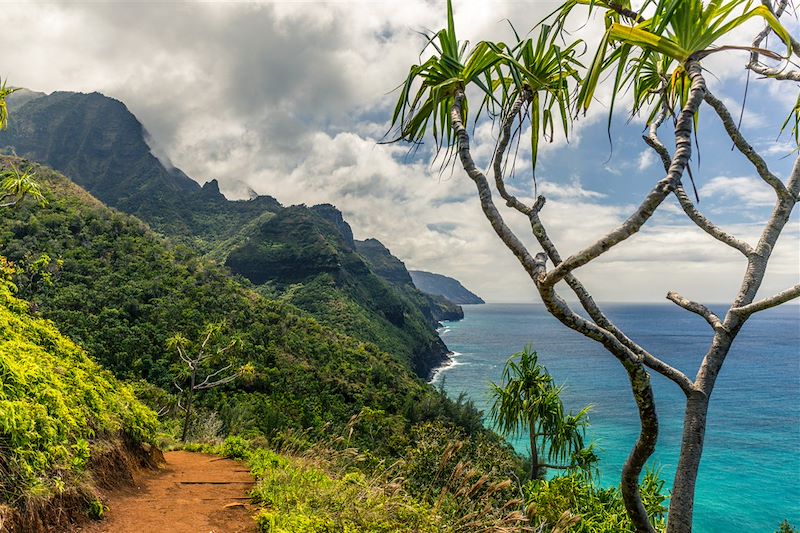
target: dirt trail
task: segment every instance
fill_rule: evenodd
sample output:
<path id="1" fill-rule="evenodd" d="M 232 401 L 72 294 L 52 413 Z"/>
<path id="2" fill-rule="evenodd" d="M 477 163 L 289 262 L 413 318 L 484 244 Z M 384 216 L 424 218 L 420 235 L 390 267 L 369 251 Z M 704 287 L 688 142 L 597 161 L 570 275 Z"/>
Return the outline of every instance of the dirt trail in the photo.
<path id="1" fill-rule="evenodd" d="M 108 493 L 109 510 L 102 521 L 86 525 L 78 530 L 84 533 L 250 533 L 256 530 L 252 516 L 254 510 L 249 504 L 247 495 L 254 482 L 245 466 L 237 462 L 203 454 L 177 451 L 165 453 L 166 465 L 159 472 L 141 472 L 134 487 Z"/>

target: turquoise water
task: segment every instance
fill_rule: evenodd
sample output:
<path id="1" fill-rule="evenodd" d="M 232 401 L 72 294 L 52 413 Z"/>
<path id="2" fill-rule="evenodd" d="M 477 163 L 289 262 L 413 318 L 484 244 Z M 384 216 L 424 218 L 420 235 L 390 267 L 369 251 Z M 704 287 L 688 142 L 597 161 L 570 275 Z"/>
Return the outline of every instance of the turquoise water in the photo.
<path id="1" fill-rule="evenodd" d="M 699 533 L 773 532 L 784 518 L 800 527 L 800 306 L 789 305 L 758 314 L 745 325 L 724 365 L 712 396 L 704 452 L 697 486 L 694 528 Z M 505 358 L 530 343 L 557 382 L 567 384 L 563 397 L 566 407 L 574 409 L 593 404 L 589 437 L 599 445 L 602 486 L 618 485 L 621 468 L 639 430 L 638 419 L 625 374 L 620 365 L 597 344 L 569 330 L 547 314 L 542 306 L 522 304 L 490 304 L 464 307 L 465 320 L 445 323 L 441 336 L 450 349 L 456 352 L 453 364 L 436 374 L 434 383 L 444 379 L 445 388 L 452 397 L 463 391 L 486 413 L 489 382 L 499 380 Z M 710 329 L 703 319 L 670 304 L 618 305 L 604 307 L 611 319 L 648 350 L 693 377 L 710 340 Z M 682 426 L 683 394 L 672 382 L 654 373 L 653 381 L 661 427 L 657 450 L 653 460 L 670 486 L 677 461 Z M 523 441 L 513 443 L 520 452 L 529 453 Z"/>

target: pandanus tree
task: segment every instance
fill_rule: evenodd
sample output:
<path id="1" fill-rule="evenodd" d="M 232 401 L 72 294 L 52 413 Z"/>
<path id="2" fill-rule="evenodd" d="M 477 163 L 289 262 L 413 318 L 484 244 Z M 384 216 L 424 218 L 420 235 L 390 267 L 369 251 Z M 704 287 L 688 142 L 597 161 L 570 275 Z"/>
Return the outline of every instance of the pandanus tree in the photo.
<path id="1" fill-rule="evenodd" d="M 424 63 L 411 67 L 392 116 L 392 141 L 421 142 L 431 134 L 446 163 L 457 159 L 474 184 L 483 213 L 500 240 L 517 259 L 538 292 L 548 311 L 567 327 L 599 343 L 624 367 L 638 411 L 640 433 L 621 471 L 621 490 L 626 510 L 637 532 L 654 531 L 639 493 L 639 479 L 645 464 L 654 451 L 659 429 L 655 400 L 650 380 L 652 371 L 666 377 L 682 389 L 686 399 L 681 449 L 672 491 L 667 527 L 669 533 L 691 532 L 695 486 L 702 451 L 710 396 L 734 340 L 749 316 L 800 296 L 800 285 L 756 301 L 772 251 L 800 196 L 800 160 L 796 160 L 788 177 L 781 179 L 747 141 L 726 106 L 706 85 L 703 61 L 713 53 L 749 53 L 748 70 L 795 90 L 800 73 L 792 67 L 800 55 L 800 46 L 780 22 L 789 1 L 754 3 L 741 0 L 645 0 L 636 12 L 629 1 L 569 0 L 538 26 L 538 34 L 509 44 L 481 42 L 472 49 L 456 37 L 452 6 L 448 2 L 447 27 L 429 37 L 434 52 Z M 711 328 L 711 339 L 694 378 L 670 365 L 662 354 L 651 354 L 610 320 L 575 272 L 638 233 L 669 196 L 674 196 L 688 219 L 717 242 L 743 255 L 744 272 L 737 294 L 722 317 L 703 304 L 671 291 L 666 297 L 685 310 L 702 316 Z M 529 127 L 534 172 L 540 136 L 553 138 L 555 124 L 568 136 L 574 124 L 595 102 L 595 92 L 604 79 L 612 85 L 612 103 L 629 91 L 633 96 L 633 113 L 648 118 L 644 142 L 659 156 L 664 172 L 654 176 L 652 188 L 623 222 L 583 249 L 564 257 L 539 216 L 546 202 L 544 195 L 525 202 L 506 188 L 509 161 L 514 161 L 513 138 Z M 712 110 L 735 148 L 750 162 L 756 174 L 775 191 L 775 204 L 755 246 L 727 232 L 701 213 L 685 189 L 698 114 L 705 105 Z M 468 129 L 468 94 L 479 99 L 478 118 L 494 121 L 499 132 L 488 179 L 473 160 Z M 587 12 L 601 13 L 606 27 L 598 45 L 583 43 L 561 45 L 569 40 L 568 21 Z M 765 24 L 752 42 L 722 45 L 735 29 L 754 18 Z M 529 249 L 506 221 L 508 213 L 525 218 L 541 251 Z M 798 140 L 799 100 L 783 127 L 793 124 L 794 140 Z M 565 284 L 583 310 L 579 313 L 559 292 Z M 672 151 L 660 138 L 659 132 L 669 127 L 675 139 Z M 770 49 L 764 46 L 769 35 L 775 35 Z M 584 51 L 589 59 L 585 67 L 579 57 Z"/>
<path id="2" fill-rule="evenodd" d="M 511 357 L 504 367 L 501 385 L 491 384 L 492 403 L 490 417 L 502 434 L 509 435 L 518 435 L 527 430 L 531 455 L 530 480 L 539 479 L 546 468 L 559 469 L 581 469 L 590 466 L 585 459 L 593 455 L 584 445 L 585 429 L 588 423 L 589 406 L 576 413 L 565 413 L 561 397 L 562 388 L 555 385 L 552 377 L 539 362 L 537 353 L 527 348 Z"/>

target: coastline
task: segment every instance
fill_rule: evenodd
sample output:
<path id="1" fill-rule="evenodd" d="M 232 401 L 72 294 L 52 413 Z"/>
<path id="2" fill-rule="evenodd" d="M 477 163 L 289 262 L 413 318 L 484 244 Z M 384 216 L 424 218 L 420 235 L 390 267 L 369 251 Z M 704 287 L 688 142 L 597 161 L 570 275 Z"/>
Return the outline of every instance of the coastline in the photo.
<path id="1" fill-rule="evenodd" d="M 457 358 L 461 353 L 449 349 L 443 341 L 448 350 L 440 364 L 431 369 L 426 379 L 426 383 L 433 385 L 437 382 L 437 378 L 446 370 L 458 365 Z M 441 334 L 448 332 L 449 328 L 448 324 L 454 322 L 462 321 L 464 319 L 439 321 L 439 326 L 434 330 L 441 341 Z"/>

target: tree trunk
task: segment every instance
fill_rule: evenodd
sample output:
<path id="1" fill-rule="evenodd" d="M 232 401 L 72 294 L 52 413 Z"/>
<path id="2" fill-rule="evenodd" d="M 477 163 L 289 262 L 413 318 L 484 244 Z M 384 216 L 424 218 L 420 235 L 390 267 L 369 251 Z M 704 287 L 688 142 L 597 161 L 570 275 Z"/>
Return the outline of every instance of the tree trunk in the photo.
<path id="1" fill-rule="evenodd" d="M 621 491 L 624 504 L 627 512 L 637 533 L 655 533 L 639 494 L 639 478 L 646 462 L 652 454 L 655 448 L 658 434 L 658 421 L 653 393 L 650 383 L 650 377 L 646 370 L 640 365 L 626 363 L 625 367 L 628 372 L 632 391 L 636 402 L 640 418 L 641 430 L 638 438 L 622 469 L 621 484 Z"/>
<path id="2" fill-rule="evenodd" d="M 186 410 L 182 433 L 181 441 L 185 443 L 187 438 L 188 430 L 190 419 L 192 405 L 193 395 L 195 384 L 195 372 L 192 372 L 190 386 L 187 392 L 188 394 Z"/>
<path id="3" fill-rule="evenodd" d="M 535 428 L 535 424 L 531 420 L 530 427 L 530 436 L 531 460 L 530 479 L 535 480 L 539 478 L 539 466 L 538 453 L 536 445 Z"/>
<path id="4" fill-rule="evenodd" d="M 674 481 L 668 518 L 667 533 L 690 533 L 692 529 L 693 507 L 696 481 L 703 448 L 708 406 L 708 398 L 703 392 L 696 392 L 687 399 L 680 456 Z"/>

